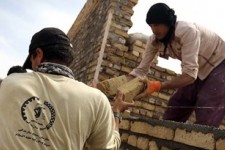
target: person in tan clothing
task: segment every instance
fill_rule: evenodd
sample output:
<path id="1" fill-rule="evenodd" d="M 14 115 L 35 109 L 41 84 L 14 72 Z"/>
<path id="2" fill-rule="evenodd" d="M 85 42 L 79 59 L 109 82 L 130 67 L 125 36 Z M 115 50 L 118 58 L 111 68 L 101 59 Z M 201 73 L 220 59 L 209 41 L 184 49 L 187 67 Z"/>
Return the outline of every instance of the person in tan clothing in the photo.
<path id="1" fill-rule="evenodd" d="M 30 69 L 34 72 L 22 73 L 13 73 L 6 77 L 2 82 L 0 90 L 0 136 L 0 150 L 22 150 L 26 149 L 39 150 L 82 150 L 86 143 L 93 149 L 99 150 L 114 149 L 119 149 L 121 142 L 119 132 L 119 125 L 120 113 L 133 104 L 124 102 L 122 93 L 119 93 L 115 99 L 115 102 L 112 108 L 106 96 L 100 91 L 74 79 L 73 71 L 68 67 L 73 60 L 73 49 L 69 39 L 66 34 L 59 29 L 50 27 L 52 28 L 45 28 L 33 35 L 29 49 L 29 54 L 23 66 L 24 69 Z"/>
<path id="2" fill-rule="evenodd" d="M 154 92 L 158 92 L 165 89 L 176 88 L 177 90 L 175 94 L 170 98 L 167 109 L 163 117 L 163 119 L 184 122 L 188 119 L 192 112 L 195 111 L 196 115 L 196 124 L 208 125 L 218 127 L 224 118 L 225 112 L 225 55 L 225 42 L 215 33 L 197 24 L 183 21 L 177 21 L 177 17 L 174 10 L 172 9 L 164 3 L 157 3 L 151 6 L 147 14 L 146 21 L 153 33 L 149 38 L 147 44 L 142 60 L 137 68 L 133 69 L 129 75 L 131 77 L 136 76 L 145 77 L 152 62 L 157 53 L 161 57 L 167 59 L 170 57 L 181 60 L 182 74 L 170 81 L 151 81 L 145 80 L 147 87 L 141 94 L 135 98 L 138 99 L 147 95 L 150 95 Z"/>

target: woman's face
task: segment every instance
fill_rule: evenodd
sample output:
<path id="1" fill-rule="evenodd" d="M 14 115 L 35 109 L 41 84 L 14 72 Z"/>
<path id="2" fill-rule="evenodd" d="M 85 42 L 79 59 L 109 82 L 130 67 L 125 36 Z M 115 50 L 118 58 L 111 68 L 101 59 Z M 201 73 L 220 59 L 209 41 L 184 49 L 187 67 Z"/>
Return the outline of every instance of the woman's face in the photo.
<path id="1" fill-rule="evenodd" d="M 169 28 L 166 24 L 162 24 L 158 23 L 160 24 L 156 23 L 158 24 L 151 24 L 150 26 L 153 33 L 156 37 L 158 40 L 162 40 L 167 34 L 169 30 Z"/>

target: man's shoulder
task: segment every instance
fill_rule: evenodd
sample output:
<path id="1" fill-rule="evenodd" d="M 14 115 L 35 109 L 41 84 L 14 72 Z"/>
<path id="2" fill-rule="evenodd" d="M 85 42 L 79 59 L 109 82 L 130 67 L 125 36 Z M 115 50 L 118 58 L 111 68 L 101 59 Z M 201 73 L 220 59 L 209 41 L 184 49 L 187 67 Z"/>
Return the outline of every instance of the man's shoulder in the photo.
<path id="1" fill-rule="evenodd" d="M 195 35 L 196 33 L 200 33 L 199 32 L 197 25 L 195 23 L 182 21 L 178 21 L 176 25 L 175 34 L 177 37 L 181 38 L 186 35 Z"/>
<path id="2" fill-rule="evenodd" d="M 177 21 L 176 27 L 176 31 L 179 31 L 188 30 L 192 28 L 195 29 L 196 27 L 196 25 L 195 24 L 191 22 L 181 21 Z"/>
<path id="3" fill-rule="evenodd" d="M 3 80 L 4 82 L 15 81 L 13 82 L 18 82 L 24 79 L 32 78 L 32 74 L 31 76 L 32 73 L 14 73 L 12 74 L 11 74 L 4 79 Z"/>

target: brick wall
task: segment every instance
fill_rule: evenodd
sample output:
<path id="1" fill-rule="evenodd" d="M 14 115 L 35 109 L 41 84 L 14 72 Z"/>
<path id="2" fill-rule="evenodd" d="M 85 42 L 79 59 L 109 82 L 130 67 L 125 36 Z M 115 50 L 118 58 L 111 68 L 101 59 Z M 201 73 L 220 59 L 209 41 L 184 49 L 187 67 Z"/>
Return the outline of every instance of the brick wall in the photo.
<path id="1" fill-rule="evenodd" d="M 87 82 L 93 79 L 96 68 L 97 62 L 98 57 L 99 59 L 99 53 L 101 46 L 104 34 L 104 32 L 111 5 L 110 1 L 108 0 L 103 0 L 105 1 L 99 0 L 88 0 L 80 14 L 77 19 L 72 26 L 68 34 L 69 37 L 71 38 L 75 53 L 75 58 L 72 64 L 71 68 L 74 68 L 74 72 L 76 79 L 81 80 L 79 81 Z"/>
<path id="2" fill-rule="evenodd" d="M 147 36 L 142 34 L 133 34 L 129 35 L 128 30 L 132 27 L 131 17 L 133 14 L 133 7 L 137 4 L 138 0 L 88 0 L 69 31 L 68 35 L 72 41 L 76 55 L 76 57 L 71 67 L 73 70 L 76 79 L 86 83 L 91 82 L 100 82 L 109 79 L 127 74 L 140 63 L 142 55 L 146 45 Z M 225 139 L 223 130 L 205 126 L 195 125 L 191 123 L 195 121 L 194 113 L 190 118 L 188 123 L 181 123 L 165 121 L 161 120 L 170 96 L 175 92 L 175 89 L 165 90 L 159 93 L 155 93 L 147 98 L 144 98 L 135 102 L 138 107 L 131 109 L 129 114 L 120 124 L 122 143 L 121 149 L 149 149 L 153 150 L 186 149 L 215 149 L 220 150 L 225 149 Z M 156 58 L 152 65 L 153 67 L 149 70 L 148 77 L 153 80 L 158 80 L 162 81 L 166 80 L 170 80 L 177 76 L 176 72 L 157 66 L 157 62 Z M 108 95 L 110 100 L 115 95 Z M 224 128 L 225 122 L 219 128 Z"/>
<path id="3" fill-rule="evenodd" d="M 216 128 L 206 126 L 194 125 L 187 124 L 175 122 L 158 120 L 153 119 L 139 118 L 127 118 L 122 121 L 120 125 L 121 133 L 121 139 L 123 143 L 121 149 L 132 149 L 136 150 L 140 149 L 145 150 L 147 149 L 152 150 L 198 150 L 202 149 L 215 150 L 224 150 L 225 146 L 225 130 L 220 130 Z"/>

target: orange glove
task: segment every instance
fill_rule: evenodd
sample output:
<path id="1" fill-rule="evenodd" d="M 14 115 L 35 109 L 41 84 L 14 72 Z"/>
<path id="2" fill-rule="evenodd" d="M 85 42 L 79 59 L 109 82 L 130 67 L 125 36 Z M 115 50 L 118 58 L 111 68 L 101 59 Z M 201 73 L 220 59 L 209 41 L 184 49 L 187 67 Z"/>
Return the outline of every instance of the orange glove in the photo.
<path id="1" fill-rule="evenodd" d="M 159 92 L 161 88 L 161 82 L 157 81 L 148 81 L 147 86 L 146 94 L 150 95 L 155 92 Z"/>

